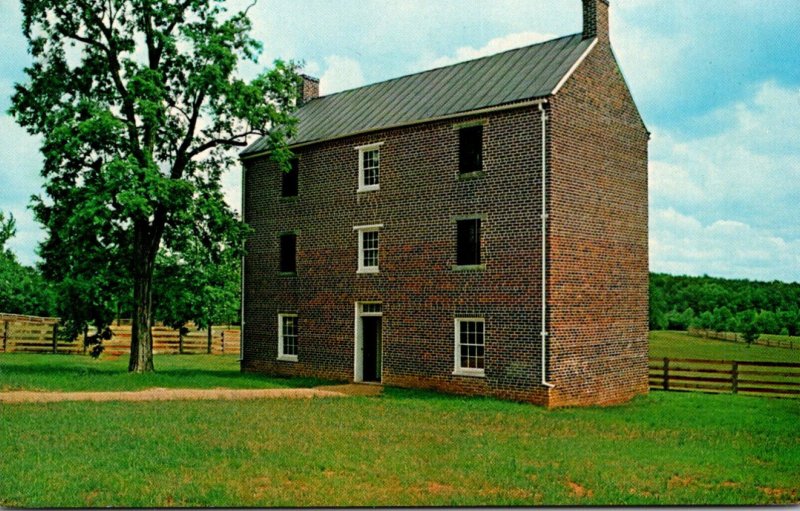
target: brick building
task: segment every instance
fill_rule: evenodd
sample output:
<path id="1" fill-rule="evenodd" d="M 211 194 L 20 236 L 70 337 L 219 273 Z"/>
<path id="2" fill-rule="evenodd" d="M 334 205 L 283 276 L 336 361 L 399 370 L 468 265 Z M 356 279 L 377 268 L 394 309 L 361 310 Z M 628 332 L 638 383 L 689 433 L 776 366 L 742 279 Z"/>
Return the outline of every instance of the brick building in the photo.
<path id="1" fill-rule="evenodd" d="M 648 257 L 647 131 L 613 55 L 608 34 L 608 1 L 583 0 L 584 32 L 535 45 L 318 98 L 319 81 L 305 77 L 298 135 L 291 141 L 296 158 L 289 174 L 279 173 L 260 139 L 242 153 L 245 221 L 256 231 L 248 243 L 244 268 L 242 370 L 284 375 L 304 375 L 501 397 L 552 406 L 616 403 L 647 391 Z"/>

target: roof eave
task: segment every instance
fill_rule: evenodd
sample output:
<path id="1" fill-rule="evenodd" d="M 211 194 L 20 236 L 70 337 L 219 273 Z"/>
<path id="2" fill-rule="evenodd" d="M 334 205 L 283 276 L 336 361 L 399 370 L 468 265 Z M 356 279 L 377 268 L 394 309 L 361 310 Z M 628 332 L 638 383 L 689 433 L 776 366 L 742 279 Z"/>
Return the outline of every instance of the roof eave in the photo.
<path id="1" fill-rule="evenodd" d="M 490 113 L 527 107 L 547 103 L 549 97 L 551 97 L 554 93 L 547 95 L 516 102 L 473 110 L 461 112 L 390 125 L 381 126 L 364 130 L 314 140 L 306 141 L 296 144 L 290 144 L 290 149 L 296 149 L 318 144 L 365 134 L 440 121 Z M 240 153 L 239 160 L 247 160 L 268 155 L 271 151 L 259 151 L 251 153 Z"/>

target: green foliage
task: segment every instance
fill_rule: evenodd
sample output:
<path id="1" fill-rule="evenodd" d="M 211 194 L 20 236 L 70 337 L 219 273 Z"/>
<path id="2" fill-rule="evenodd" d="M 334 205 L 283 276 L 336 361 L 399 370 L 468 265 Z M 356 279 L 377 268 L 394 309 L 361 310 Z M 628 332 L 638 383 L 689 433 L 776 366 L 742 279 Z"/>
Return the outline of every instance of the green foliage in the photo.
<path id="1" fill-rule="evenodd" d="M 7 219 L 4 212 L 0 211 L 0 250 L 5 254 L 11 254 L 5 246 L 5 245 L 16 233 L 16 222 L 12 214 L 9 214 Z"/>
<path id="2" fill-rule="evenodd" d="M 212 194 L 199 197 L 188 206 L 196 211 L 187 211 L 187 218 L 202 217 L 208 220 L 202 224 L 187 222 L 166 234 L 164 248 L 157 258 L 154 285 L 155 318 L 178 329 L 190 321 L 205 329 L 208 325 L 238 322 L 240 312 L 240 270 L 242 253 L 240 241 L 250 230 L 226 211 L 222 197 Z"/>
<path id="3" fill-rule="evenodd" d="M 4 245 L 16 234 L 15 219 L 10 213 L 7 218 L 4 213 L 0 210 L 0 313 L 4 313 L 43 316 L 53 316 L 55 311 L 55 294 L 51 285 L 44 280 L 40 272 L 34 268 L 24 266 L 17 261 L 16 256 Z"/>
<path id="4" fill-rule="evenodd" d="M 743 332 L 745 328 L 753 329 L 762 334 L 777 334 L 784 330 L 790 335 L 800 335 L 800 283 L 762 282 L 704 277 L 673 276 L 653 272 L 650 276 L 650 329 L 686 330 L 689 326 L 717 331 Z"/>
<path id="5" fill-rule="evenodd" d="M 152 286 L 154 273 L 167 285 L 181 287 L 174 278 L 186 279 L 178 304 L 165 303 L 167 293 L 157 294 L 156 311 L 176 324 L 193 318 L 202 322 L 229 315 L 231 290 L 215 291 L 222 275 L 232 275 L 231 260 L 240 257 L 246 230 L 222 200 L 219 177 L 237 161 L 233 148 L 246 146 L 248 137 L 268 134 L 268 149 L 281 168 L 288 171 L 291 154 L 287 142 L 297 128 L 293 113 L 302 83 L 294 63 L 277 62 L 249 83 L 236 76 L 241 60 L 256 61 L 262 45 L 250 37 L 251 23 L 246 12 L 230 13 L 215 0 L 22 0 L 23 28 L 34 63 L 27 69 L 28 83 L 16 85 L 10 111 L 22 127 L 42 137 L 44 195 L 33 199 L 35 218 L 45 226 L 47 238 L 40 248 L 44 276 L 58 284 L 59 313 L 67 322 L 67 331 L 75 336 L 90 322 L 102 330 L 120 308 L 130 311 L 139 330 L 146 330 L 153 319 Z M 207 303 L 218 300 L 226 306 L 203 307 L 184 298 L 190 295 Z M 132 349 L 131 368 L 140 371 L 135 353 Z M 186 270 L 194 264 L 197 275 Z"/>

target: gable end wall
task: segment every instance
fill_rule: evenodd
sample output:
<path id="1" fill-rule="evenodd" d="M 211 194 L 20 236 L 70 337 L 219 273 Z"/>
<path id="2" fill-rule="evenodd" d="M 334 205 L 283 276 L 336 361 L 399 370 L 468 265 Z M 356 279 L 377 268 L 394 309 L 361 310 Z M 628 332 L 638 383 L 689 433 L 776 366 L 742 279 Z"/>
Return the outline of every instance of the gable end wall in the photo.
<path id="1" fill-rule="evenodd" d="M 551 102 L 549 228 L 548 314 L 549 330 L 549 379 L 555 386 L 550 393 L 550 406 L 558 406 L 618 403 L 647 392 L 648 324 L 648 208 L 647 149 L 649 136 L 622 76 L 609 45 L 601 41 Z"/>

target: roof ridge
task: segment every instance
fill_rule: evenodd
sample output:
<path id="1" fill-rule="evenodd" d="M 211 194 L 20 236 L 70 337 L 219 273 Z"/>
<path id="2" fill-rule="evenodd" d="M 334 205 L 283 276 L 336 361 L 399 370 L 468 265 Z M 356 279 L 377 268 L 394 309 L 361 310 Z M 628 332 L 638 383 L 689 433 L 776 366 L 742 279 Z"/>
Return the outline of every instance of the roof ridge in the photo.
<path id="1" fill-rule="evenodd" d="M 340 91 L 315 98 L 311 101 L 307 102 L 307 105 L 315 101 L 332 97 L 391 82 L 444 69 L 467 64 L 469 63 L 496 57 L 504 54 L 523 50 L 537 46 L 553 43 L 564 39 L 573 38 L 583 33 L 575 33 L 524 46 L 513 48 L 496 53 L 441 66 L 375 82 L 357 87 Z"/>

